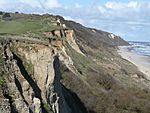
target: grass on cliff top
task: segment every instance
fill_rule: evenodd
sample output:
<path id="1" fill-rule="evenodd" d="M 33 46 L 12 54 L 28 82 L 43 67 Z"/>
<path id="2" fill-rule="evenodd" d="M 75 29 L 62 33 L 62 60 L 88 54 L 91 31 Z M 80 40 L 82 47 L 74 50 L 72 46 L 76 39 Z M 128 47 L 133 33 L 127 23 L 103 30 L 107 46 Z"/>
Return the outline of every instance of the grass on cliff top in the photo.
<path id="1" fill-rule="evenodd" d="M 32 33 L 40 35 L 44 34 L 42 33 L 46 31 L 51 31 L 57 29 L 61 29 L 61 28 L 51 23 L 44 20 L 12 20 L 10 21 L 0 20 L 0 35 L 16 35 L 27 34 Z"/>
<path id="2" fill-rule="evenodd" d="M 37 29 L 41 28 L 42 26 L 38 23 L 30 21 L 1 21 L 0 24 L 1 28 L 0 26 L 0 33 L 5 34 L 16 34 L 25 33 L 25 32 L 33 30 L 34 31 Z"/>

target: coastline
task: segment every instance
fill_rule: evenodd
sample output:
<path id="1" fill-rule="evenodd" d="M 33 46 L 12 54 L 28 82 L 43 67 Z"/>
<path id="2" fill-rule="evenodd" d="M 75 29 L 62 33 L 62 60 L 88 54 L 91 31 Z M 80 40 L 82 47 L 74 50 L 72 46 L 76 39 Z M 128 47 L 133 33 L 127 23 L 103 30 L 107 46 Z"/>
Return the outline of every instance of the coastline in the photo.
<path id="1" fill-rule="evenodd" d="M 150 57 L 142 55 L 139 55 L 130 51 L 129 49 L 133 48 L 131 47 L 133 46 L 120 46 L 118 47 L 119 49 L 118 50 L 118 54 L 122 56 L 122 58 L 126 59 L 127 60 L 135 65 L 136 65 L 139 70 L 140 71 L 146 75 L 148 77 L 146 78 L 150 80 Z"/>

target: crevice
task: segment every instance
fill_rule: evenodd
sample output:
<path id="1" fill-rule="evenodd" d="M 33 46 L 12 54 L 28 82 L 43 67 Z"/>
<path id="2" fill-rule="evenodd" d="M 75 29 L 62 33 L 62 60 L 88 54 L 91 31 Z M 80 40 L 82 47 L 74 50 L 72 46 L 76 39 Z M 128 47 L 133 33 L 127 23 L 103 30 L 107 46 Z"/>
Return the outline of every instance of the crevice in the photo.
<path id="1" fill-rule="evenodd" d="M 7 47 L 7 45 L 4 45 L 4 50 L 5 62 L 9 59 L 8 58 L 6 51 Z"/>
<path id="2" fill-rule="evenodd" d="M 25 68 L 22 61 L 16 54 L 12 52 L 13 56 L 13 57 L 17 62 L 17 64 L 23 77 L 25 78 L 32 88 L 34 92 L 33 97 L 39 98 L 40 100 L 42 113 L 48 113 L 44 107 L 43 103 L 42 102 L 41 91 L 37 84 L 35 82 L 28 73 Z M 15 82 L 18 86 L 17 87 L 19 90 L 21 94 L 22 92 L 22 90 L 21 85 L 17 79 L 16 78 Z M 33 111 L 29 109 L 30 113 L 31 112 Z"/>
<path id="3" fill-rule="evenodd" d="M 59 112 L 64 113 L 69 113 L 71 112 L 69 107 L 66 102 L 63 96 L 61 84 L 60 82 L 61 78 L 60 65 L 59 60 L 59 56 L 58 55 L 54 56 L 53 66 L 54 70 L 55 78 L 54 76 L 53 89 L 52 100 L 55 107 L 56 108 L 52 110 L 55 111 L 59 113 Z"/>
<path id="4" fill-rule="evenodd" d="M 28 73 L 25 68 L 22 61 L 17 55 L 12 52 L 14 58 L 17 62 L 17 64 L 23 77 L 25 78 L 32 88 L 34 92 L 34 93 L 33 97 L 34 95 L 35 97 L 41 99 L 39 100 L 43 99 L 41 97 L 41 91 L 37 84 L 35 82 Z"/>
<path id="5" fill-rule="evenodd" d="M 26 101 L 24 95 L 23 94 L 22 87 L 19 81 L 16 77 L 15 75 L 14 77 L 16 86 L 20 93 L 20 94 L 24 101 L 27 106 L 29 106 L 28 102 Z"/>
<path id="6" fill-rule="evenodd" d="M 7 100 L 8 98 L 10 106 L 11 112 L 12 113 L 18 113 L 15 107 L 14 107 L 12 98 L 9 94 L 9 91 L 7 86 L 6 86 L 4 87 L 3 88 L 3 95 Z"/>
<path id="7" fill-rule="evenodd" d="M 88 113 L 86 108 L 79 98 L 78 97 L 74 92 L 72 92 L 63 85 L 60 81 L 62 79 L 61 75 L 59 57 L 57 54 L 54 58 L 53 66 L 54 68 L 55 75 L 53 84 L 54 88 L 54 93 L 53 96 L 54 94 L 53 100 L 55 101 L 53 102 L 58 101 L 59 108 L 59 112 L 64 113 Z M 56 99 L 60 98 L 59 99 L 59 100 Z"/>
<path id="8" fill-rule="evenodd" d="M 46 67 L 46 77 L 45 84 L 47 84 L 48 80 L 48 64 Z"/>

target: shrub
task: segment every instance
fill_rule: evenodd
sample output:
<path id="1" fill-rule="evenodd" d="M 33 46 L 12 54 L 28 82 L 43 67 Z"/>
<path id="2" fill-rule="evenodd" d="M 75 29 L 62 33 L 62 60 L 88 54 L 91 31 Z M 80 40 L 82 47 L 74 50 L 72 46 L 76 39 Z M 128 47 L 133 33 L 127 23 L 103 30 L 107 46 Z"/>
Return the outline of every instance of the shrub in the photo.
<path id="1" fill-rule="evenodd" d="M 4 12 L 0 11 L 0 15 L 3 15 L 3 13 Z"/>
<path id="2" fill-rule="evenodd" d="M 11 20 L 11 16 L 10 13 L 5 13 L 2 15 L 2 19 L 5 20 Z"/>
<path id="3" fill-rule="evenodd" d="M 4 83 L 5 83 L 4 79 L 0 78 L 0 88 L 3 87 Z"/>

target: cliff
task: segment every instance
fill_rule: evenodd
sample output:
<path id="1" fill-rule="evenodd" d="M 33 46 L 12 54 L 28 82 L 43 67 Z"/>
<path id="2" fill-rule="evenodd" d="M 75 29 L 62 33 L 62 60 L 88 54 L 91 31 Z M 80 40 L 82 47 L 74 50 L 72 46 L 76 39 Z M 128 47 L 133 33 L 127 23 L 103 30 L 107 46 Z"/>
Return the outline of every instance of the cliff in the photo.
<path id="1" fill-rule="evenodd" d="M 64 20 L 61 16 L 45 15 L 34 15 L 16 14 L 10 13 L 9 20 L 2 20 L 3 26 L 0 30 L 0 40 L 1 44 L 0 49 L 1 54 L 0 59 L 0 108 L 1 113 L 148 113 L 150 109 L 150 92 L 149 88 L 150 82 L 145 78 L 143 73 L 139 72 L 135 66 L 129 62 L 121 58 L 116 51 L 118 45 L 128 45 L 128 43 L 119 37 L 114 35 L 114 34 L 86 27 L 74 22 Z M 11 29 L 15 27 L 19 27 L 19 29 Z M 6 28 L 9 24 L 10 28 L 6 29 Z M 25 28 L 20 26 L 25 25 Z"/>

